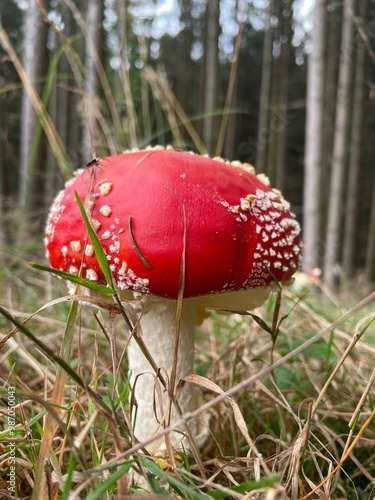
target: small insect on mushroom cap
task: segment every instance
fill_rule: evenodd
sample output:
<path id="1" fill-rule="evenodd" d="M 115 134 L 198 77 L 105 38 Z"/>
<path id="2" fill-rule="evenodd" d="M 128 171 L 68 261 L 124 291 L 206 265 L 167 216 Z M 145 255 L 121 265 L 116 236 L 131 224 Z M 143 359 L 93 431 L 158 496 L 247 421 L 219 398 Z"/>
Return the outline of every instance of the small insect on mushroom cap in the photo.
<path id="1" fill-rule="evenodd" d="M 108 260 L 114 279 L 119 289 L 176 299 L 181 285 L 181 265 L 184 260 L 184 296 L 189 297 L 264 286 L 276 281 L 287 281 L 299 267 L 301 246 L 299 225 L 280 192 L 271 188 L 264 177 L 257 177 L 248 166 L 244 169 L 239 162 L 230 163 L 193 154 L 159 149 L 125 153 L 100 160 L 100 167 L 93 172 L 86 168 L 58 195 L 52 206 L 46 228 L 46 247 L 52 267 L 67 271 L 71 268 L 81 269 L 82 277 L 105 284 L 105 279 L 94 253 L 87 251 L 87 231 L 74 195 L 75 190 L 82 200 L 89 200 L 91 221 Z"/>

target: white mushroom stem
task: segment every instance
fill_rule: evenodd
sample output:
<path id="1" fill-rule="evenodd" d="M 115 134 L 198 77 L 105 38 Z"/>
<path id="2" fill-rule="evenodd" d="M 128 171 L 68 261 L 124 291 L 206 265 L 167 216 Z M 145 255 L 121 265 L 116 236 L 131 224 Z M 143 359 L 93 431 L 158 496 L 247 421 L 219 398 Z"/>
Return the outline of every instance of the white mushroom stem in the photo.
<path id="1" fill-rule="evenodd" d="M 207 308 L 225 308 L 237 310 L 248 310 L 259 306 L 265 301 L 273 285 L 269 285 L 264 287 L 197 298 L 184 299 L 182 305 L 176 375 L 175 383 L 185 376 L 194 373 L 194 341 L 195 327 L 197 323 L 197 310 L 203 311 Z M 135 386 L 135 396 L 138 407 L 133 429 L 135 435 L 140 442 L 147 440 L 162 429 L 160 423 L 163 416 L 163 409 L 168 408 L 168 399 L 167 392 L 161 383 L 157 378 L 154 370 L 134 339 L 131 339 L 128 348 L 128 358 L 131 388 Z M 177 318 L 177 301 L 147 295 L 143 297 L 138 303 L 140 307 L 140 324 L 143 335 L 142 339 L 165 380 L 170 381 L 173 363 Z M 199 405 L 200 394 L 191 383 L 187 383 L 183 389 L 178 400 L 182 413 L 193 412 Z M 198 447 L 202 445 L 208 434 L 207 428 L 209 418 L 208 414 L 203 414 L 198 421 L 189 421 L 189 428 Z M 189 441 L 185 436 L 185 427 L 170 433 L 172 445 L 175 449 L 189 449 Z M 165 439 L 161 437 L 145 447 L 152 453 L 165 448 Z M 180 418 L 173 405 L 169 422 L 172 426 Z M 155 383 L 159 384 L 163 396 L 162 409 L 155 390 Z M 154 410 L 154 392 L 155 396 L 157 417 Z"/>
<path id="2" fill-rule="evenodd" d="M 169 300 L 156 297 L 144 296 L 141 301 L 142 313 L 140 323 L 143 335 L 143 340 L 157 366 L 165 379 L 170 381 L 173 363 L 176 329 L 177 301 Z M 134 427 L 134 434 L 141 443 L 162 429 L 160 425 L 163 413 L 156 391 L 155 395 L 157 420 L 155 416 L 154 405 L 155 372 L 134 339 L 129 342 L 128 355 L 131 387 L 135 386 L 135 397 L 138 405 Z M 182 377 L 194 373 L 194 339 L 197 303 L 196 299 L 186 299 L 183 301 L 178 350 L 176 377 L 176 385 Z M 192 384 L 186 384 L 178 401 L 183 414 L 196 409 L 195 396 L 195 390 Z M 181 448 L 182 440 L 184 447 L 189 447 L 188 442 L 184 437 L 184 427 L 177 432 L 170 433 L 172 445 L 175 449 Z M 147 449 L 152 453 L 165 447 L 163 437 L 147 445 Z M 166 390 L 158 380 L 163 397 L 164 412 L 168 405 L 168 398 Z M 172 404 L 172 409 L 169 421 L 171 425 L 180 418 Z M 194 436 L 199 432 L 194 424 L 188 423 Z"/>

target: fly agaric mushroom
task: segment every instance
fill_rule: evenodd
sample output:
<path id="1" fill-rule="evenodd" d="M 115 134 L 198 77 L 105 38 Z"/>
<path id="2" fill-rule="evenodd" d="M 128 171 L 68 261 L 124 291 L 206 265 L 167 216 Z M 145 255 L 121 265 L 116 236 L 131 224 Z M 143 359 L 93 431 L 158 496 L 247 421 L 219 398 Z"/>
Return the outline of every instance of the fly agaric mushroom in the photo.
<path id="1" fill-rule="evenodd" d="M 220 308 L 249 310 L 261 305 L 277 282 L 288 282 L 299 266 L 301 244 L 299 236 L 300 228 L 280 192 L 269 187 L 264 176 L 256 176 L 251 166 L 167 149 L 154 149 L 111 156 L 82 171 L 57 197 L 50 212 L 46 232 L 47 254 L 52 267 L 77 275 L 80 269 L 82 277 L 100 283 L 106 283 L 90 242 L 86 243 L 87 231 L 74 195 L 75 190 L 83 201 L 89 196 L 91 221 L 108 260 L 118 292 L 132 292 L 142 311 L 140 322 L 144 341 L 158 367 L 170 374 L 173 359 L 178 295 L 182 293 L 183 298 L 176 381 L 193 372 L 194 336 L 198 307 Z M 160 426 L 155 417 L 153 403 L 154 378 L 150 364 L 132 339 L 127 350 L 132 384 L 137 379 L 135 394 L 138 406 L 134 435 L 141 441 L 152 436 Z M 179 401 L 183 413 L 195 410 L 193 385 L 188 384 L 182 391 Z M 183 436 L 183 432 L 175 432 L 171 434 L 172 445 L 180 447 Z M 201 431 L 197 422 L 191 433 L 197 437 Z M 160 447 L 160 441 L 156 441 L 148 449 L 153 452 Z M 177 417 L 172 412 L 171 421 Z"/>

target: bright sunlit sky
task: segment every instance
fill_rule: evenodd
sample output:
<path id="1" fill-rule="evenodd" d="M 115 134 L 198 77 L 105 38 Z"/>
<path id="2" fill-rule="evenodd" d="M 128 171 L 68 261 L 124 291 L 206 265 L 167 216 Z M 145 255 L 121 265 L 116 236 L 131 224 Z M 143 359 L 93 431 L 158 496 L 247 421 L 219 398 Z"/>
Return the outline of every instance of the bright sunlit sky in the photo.
<path id="1" fill-rule="evenodd" d="M 151 45 L 151 56 L 157 59 L 159 50 L 158 40 L 165 34 L 176 36 L 184 27 L 180 22 L 180 9 L 178 0 L 128 0 L 128 5 L 135 18 L 133 28 L 136 33 L 153 38 L 155 42 Z M 238 23 L 235 16 L 237 0 L 221 0 L 221 10 L 220 23 L 222 32 L 219 39 L 220 52 L 224 55 L 230 55 L 233 50 L 233 42 L 238 30 Z M 293 44 L 298 47 L 305 35 L 312 30 L 312 10 L 315 0 L 294 0 L 294 16 L 295 20 Z M 254 29 L 259 30 L 263 29 L 268 21 L 267 14 L 267 8 L 270 0 L 238 0 L 240 10 L 252 6 L 250 21 Z M 115 54 L 118 41 L 115 34 L 111 37 L 111 29 L 117 22 L 115 0 L 105 0 L 105 16 L 104 27 L 109 33 L 108 42 Z M 191 13 L 193 18 L 200 18 L 205 12 L 207 0 L 193 0 Z M 59 11 L 51 9 L 50 18 L 61 30 L 64 26 Z M 202 55 L 203 46 L 197 41 L 192 48 L 191 58 L 198 60 Z M 27 8 L 28 0 L 14 0 L 23 11 Z M 144 21 L 153 19 L 152 23 Z M 199 34 L 196 34 L 199 41 Z"/>
<path id="2" fill-rule="evenodd" d="M 152 2 L 145 0 L 133 3 L 132 10 L 140 20 L 145 18 L 154 17 L 153 30 L 150 34 L 153 38 L 157 39 L 167 32 L 170 36 L 175 36 L 181 28 L 179 21 L 180 8 L 178 0 L 159 0 Z M 315 0 L 296 0 L 294 4 L 295 19 L 300 29 L 305 32 L 311 30 L 312 25 L 311 20 L 311 11 Z M 236 0 L 222 0 L 221 5 L 221 17 L 220 22 L 222 29 L 230 35 L 235 37 L 238 27 L 233 17 L 235 10 Z M 269 0 L 239 0 L 239 5 L 240 9 L 246 7 L 246 5 L 252 5 L 255 11 L 266 13 L 269 4 Z M 194 0 L 193 4 L 192 13 L 193 17 L 197 17 L 204 12 L 207 0 Z M 251 19 L 252 24 L 256 30 L 264 28 L 264 17 L 254 14 Z M 110 5 L 113 0 L 108 0 L 106 4 Z"/>
<path id="3" fill-rule="evenodd" d="M 157 18 L 157 23 L 155 23 L 155 39 L 167 33 L 173 36 L 179 31 L 178 17 L 180 12 L 178 0 L 156 0 L 151 1 L 145 0 L 130 0 L 128 3 L 137 14 L 141 17 L 153 17 Z M 294 4 L 295 15 L 296 19 L 299 23 L 303 23 L 308 18 L 314 4 L 314 0 L 296 0 Z M 240 8 L 244 5 L 252 5 L 257 9 L 262 10 L 266 10 L 270 0 L 239 0 Z M 207 0 L 194 0 L 193 5 L 194 14 L 199 15 L 199 10 L 204 10 Z M 234 11 L 236 0 L 222 0 L 222 9 Z M 14 0 L 22 10 L 27 10 L 28 0 Z M 112 8 L 115 0 L 104 0 L 108 10 Z M 254 20 L 255 28 L 258 28 L 257 24 L 257 20 Z"/>
<path id="4" fill-rule="evenodd" d="M 134 24 L 134 29 L 136 33 L 151 37 L 156 41 L 151 46 L 151 55 L 156 58 L 158 54 L 158 40 L 166 33 L 175 37 L 183 27 L 180 22 L 180 9 L 178 0 L 157 0 L 152 2 L 144 0 L 130 2 L 132 12 L 137 20 Z M 220 53 L 230 55 L 233 50 L 233 42 L 238 30 L 238 23 L 235 15 L 237 0 L 221 0 L 221 10 L 220 23 L 222 32 L 219 39 Z M 294 0 L 294 11 L 295 23 L 293 44 L 298 47 L 306 34 L 312 30 L 312 10 L 315 0 Z M 259 30 L 263 29 L 268 21 L 267 10 L 270 0 L 238 0 L 240 10 L 252 5 L 252 12 L 250 20 L 254 29 Z M 199 18 L 204 14 L 207 0 L 194 0 L 191 13 L 193 18 Z M 199 59 L 202 55 L 203 48 L 198 41 L 192 48 L 192 59 Z M 113 0 L 107 0 L 107 6 L 110 11 Z M 154 18 L 152 23 L 145 23 L 144 20 Z"/>

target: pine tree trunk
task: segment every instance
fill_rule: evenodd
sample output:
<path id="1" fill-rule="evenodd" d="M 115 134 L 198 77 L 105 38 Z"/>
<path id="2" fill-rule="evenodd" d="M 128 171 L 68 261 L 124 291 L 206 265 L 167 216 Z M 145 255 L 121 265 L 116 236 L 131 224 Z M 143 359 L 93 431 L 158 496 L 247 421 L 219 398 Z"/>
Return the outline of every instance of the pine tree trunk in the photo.
<path id="1" fill-rule="evenodd" d="M 224 158 L 234 160 L 238 159 L 238 152 L 236 149 L 236 138 L 238 119 L 237 121 L 237 116 L 232 114 L 228 118 L 227 131 L 225 136 L 224 149 Z M 237 77 L 234 84 L 232 102 L 232 106 L 235 110 L 237 108 L 238 96 L 238 79 Z"/>
<path id="2" fill-rule="evenodd" d="M 62 54 L 55 77 L 48 104 L 48 111 L 51 119 L 55 126 L 60 139 L 66 150 L 70 150 L 70 145 L 68 142 L 68 123 L 69 117 L 68 115 L 70 94 L 67 89 L 67 83 L 66 79 L 70 69 L 65 54 Z M 45 174 L 44 191 L 44 203 L 45 207 L 49 207 L 53 200 L 57 191 L 62 188 L 63 183 L 59 169 L 58 164 L 51 148 L 47 147 L 46 163 L 48 167 Z M 53 45 L 54 52 L 59 43 L 58 35 L 55 31 L 51 31 L 49 43 Z M 69 28 L 69 23 L 67 23 L 67 17 L 65 14 L 64 19 L 66 36 L 68 36 Z M 77 159 L 75 157 L 76 165 L 78 165 Z M 69 12 L 67 8 L 64 9 Z"/>
<path id="3" fill-rule="evenodd" d="M 137 119 L 131 87 L 128 54 L 128 38 L 127 22 L 128 18 L 127 3 L 123 1 L 118 3 L 120 36 L 120 54 L 121 64 L 119 72 L 120 74 L 120 80 L 125 100 L 127 117 L 127 125 L 126 130 L 128 137 L 128 142 L 131 149 L 137 147 L 137 136 L 136 132 L 137 128 Z"/>
<path id="4" fill-rule="evenodd" d="M 89 161 L 92 157 L 94 153 L 94 148 L 98 138 L 95 115 L 96 108 L 99 108 L 99 97 L 100 81 L 97 69 L 96 59 L 100 57 L 102 50 L 102 24 L 103 18 L 104 0 L 91 0 L 87 2 L 87 10 L 86 27 L 87 31 L 86 38 L 85 69 L 85 108 L 83 111 L 83 133 L 82 154 L 85 161 Z"/>
<path id="5" fill-rule="evenodd" d="M 268 27 L 264 30 L 263 45 L 262 70 L 260 88 L 259 119 L 258 117 L 258 133 L 256 147 L 256 159 L 255 166 L 257 172 L 265 172 L 267 159 L 267 146 L 269 138 L 269 116 L 271 104 L 272 61 L 273 29 L 271 25 L 272 5 L 270 7 Z"/>
<path id="6" fill-rule="evenodd" d="M 39 197 L 44 192 L 40 187 L 41 179 L 38 180 L 38 189 L 36 189 L 33 197 L 33 187 L 37 173 L 36 165 L 44 165 L 43 157 L 45 150 L 42 146 L 42 142 L 38 146 L 38 156 L 32 164 L 32 151 L 34 143 L 38 119 L 33 106 L 26 89 L 23 89 L 21 115 L 20 148 L 19 197 L 19 206 L 25 215 L 29 210 L 30 204 L 39 204 Z M 44 77 L 48 61 L 48 55 L 46 47 L 47 33 L 47 24 L 39 7 L 34 0 L 29 0 L 29 4 L 26 15 L 24 46 L 23 63 L 24 69 L 30 82 L 34 87 L 38 94 L 41 95 L 43 86 L 42 82 Z M 40 0 L 41 7 L 46 8 L 48 3 L 46 0 Z"/>
<path id="7" fill-rule="evenodd" d="M 372 199 L 370 218 L 368 229 L 368 237 L 366 250 L 365 271 L 366 277 L 369 282 L 375 281 L 375 182 L 374 180 Z"/>
<path id="8" fill-rule="evenodd" d="M 275 176 L 276 164 L 277 148 L 278 130 L 277 122 L 279 111 L 279 84 L 281 77 L 281 73 L 282 71 L 280 57 L 275 58 L 273 55 L 272 70 L 272 78 L 270 102 L 266 140 L 267 140 L 266 144 L 267 154 L 265 172 L 269 179 L 270 179 L 271 185 L 275 185 Z"/>
<path id="9" fill-rule="evenodd" d="M 343 259 L 342 263 L 345 274 L 350 278 L 353 274 L 357 231 L 356 230 L 356 222 L 358 199 L 358 182 L 360 167 L 362 156 L 362 142 L 366 102 L 365 99 L 365 64 L 367 51 L 365 46 L 362 42 L 357 48 L 356 53 L 354 91 L 352 111 L 351 132 L 351 138 L 348 142 L 350 146 L 349 170 L 346 195 L 346 205 L 344 227 L 343 250 Z M 360 16 L 363 20 L 363 25 L 365 25 L 367 6 L 367 0 L 362 0 L 360 10 Z"/>
<path id="10" fill-rule="evenodd" d="M 275 123 L 277 138 L 275 164 L 275 187 L 283 191 L 285 186 L 286 153 L 288 122 L 288 97 L 289 69 L 291 50 L 291 45 L 293 33 L 292 28 L 292 1 L 284 1 L 282 5 L 280 20 L 282 28 L 282 41 L 281 46 L 280 61 L 280 71 L 279 92 L 277 110 L 278 114 L 275 118 Z"/>
<path id="11" fill-rule="evenodd" d="M 6 132 L 1 126 L 0 128 L 0 266 L 4 265 L 5 259 L 5 244 L 6 240 L 5 217 L 5 208 L 4 197 L 5 187 L 6 157 L 6 147 L 5 145 L 7 141 Z M 3 98 L 0 102 L 0 115 L 3 120 L 6 120 L 6 116 L 4 102 Z"/>
<path id="12" fill-rule="evenodd" d="M 308 61 L 306 127 L 305 138 L 305 164 L 304 187 L 303 226 L 304 255 L 303 264 L 303 271 L 308 272 L 319 265 L 319 240 L 321 217 L 320 211 L 321 207 L 320 184 L 322 161 L 322 131 L 324 107 L 324 72 L 326 4 L 325 0 L 316 0 L 314 11 L 312 38 L 313 48 Z"/>
<path id="13" fill-rule="evenodd" d="M 214 113 L 217 102 L 218 63 L 218 46 L 219 24 L 219 18 L 220 8 L 218 0 L 210 0 L 207 4 L 207 12 L 206 16 L 207 22 L 206 45 L 205 68 L 204 110 L 203 129 L 203 141 L 208 151 L 214 152 L 215 130 L 215 121 Z"/>
<path id="14" fill-rule="evenodd" d="M 347 143 L 349 119 L 351 79 L 352 72 L 353 28 L 351 15 L 354 10 L 354 0 L 345 0 L 344 9 L 343 32 L 342 37 L 337 99 L 336 104 L 336 111 L 335 130 L 333 151 L 331 181 L 330 185 L 328 209 L 328 215 L 325 244 L 324 269 L 324 282 L 328 288 L 333 289 L 335 284 L 335 267 L 339 261 L 340 255 L 343 195 L 343 187 L 347 153 Z"/>
<path id="15" fill-rule="evenodd" d="M 332 8 L 327 16 L 326 29 L 327 36 L 326 43 L 326 65 L 325 76 L 324 99 L 323 134 L 321 176 L 320 188 L 321 208 L 322 217 L 319 237 L 322 242 L 325 238 L 327 219 L 327 208 L 329 196 L 331 170 L 332 162 L 333 140 L 334 136 L 337 92 L 337 87 L 339 68 L 339 60 L 338 53 L 341 41 L 341 37 L 343 17 L 343 8 L 340 3 L 332 4 Z"/>

